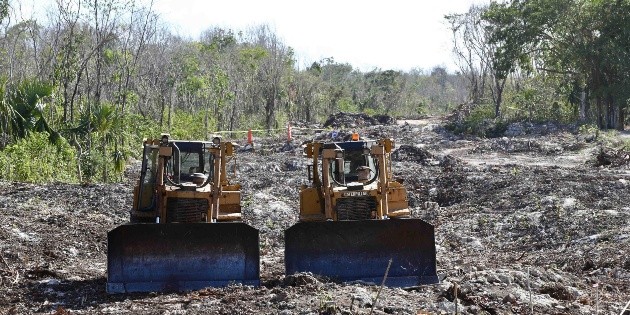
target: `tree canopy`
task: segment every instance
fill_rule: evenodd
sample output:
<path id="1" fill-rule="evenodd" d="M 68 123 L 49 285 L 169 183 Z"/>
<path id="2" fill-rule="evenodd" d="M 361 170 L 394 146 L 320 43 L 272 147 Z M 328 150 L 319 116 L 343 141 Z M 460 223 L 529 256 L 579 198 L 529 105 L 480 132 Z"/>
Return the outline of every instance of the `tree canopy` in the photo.
<path id="1" fill-rule="evenodd" d="M 57 1 L 47 14 L 45 23 L 34 18 L 10 21 L 8 17 L 19 16 L 6 0 L 0 0 L 0 13 L 6 22 L 0 36 L 0 87 L 3 92 L 0 101 L 0 149 L 27 137 L 26 129 L 49 133 L 71 144 L 76 151 L 78 180 L 101 178 L 108 181 L 116 173 L 112 163 L 133 154 L 139 140 L 166 131 L 176 138 L 207 139 L 215 132 L 254 129 L 277 129 L 292 120 L 310 122 L 322 121 L 330 114 L 340 111 L 383 113 L 398 116 L 416 116 L 431 112 L 445 112 L 466 100 L 464 83 L 456 75 L 445 71 L 434 74 L 420 70 L 408 73 L 394 70 L 375 69 L 363 72 L 346 63 L 337 62 L 331 57 L 316 61 L 309 67 L 298 65 L 292 48 L 265 25 L 239 31 L 217 27 L 208 28 L 198 39 L 183 38 L 173 33 L 152 9 L 133 0 Z M 14 97 L 16 91 L 33 91 L 36 98 L 23 99 Z"/>

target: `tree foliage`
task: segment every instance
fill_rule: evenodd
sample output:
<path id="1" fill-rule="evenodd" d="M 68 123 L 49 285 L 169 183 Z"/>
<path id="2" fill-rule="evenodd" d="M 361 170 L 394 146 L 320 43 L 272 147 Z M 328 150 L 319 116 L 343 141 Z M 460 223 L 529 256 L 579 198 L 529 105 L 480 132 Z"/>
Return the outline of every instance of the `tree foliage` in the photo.
<path id="1" fill-rule="evenodd" d="M 506 3 L 493 3 L 486 8 L 482 16 L 489 31 L 486 45 L 494 45 L 498 48 L 492 57 L 498 78 L 507 78 L 511 75 L 516 75 L 520 79 L 531 77 L 553 78 L 557 89 L 564 92 L 565 100 L 557 99 L 561 102 L 571 101 L 578 108 L 582 120 L 595 120 L 600 128 L 623 128 L 625 123 L 625 114 L 628 104 L 628 95 L 627 88 L 629 82 L 630 24 L 627 17 L 630 13 L 630 0 L 537 0 L 531 1 L 513 0 Z"/>
<path id="2" fill-rule="evenodd" d="M 0 24 L 4 22 L 4 19 L 8 16 L 9 10 L 9 5 L 8 0 L 0 0 Z"/>
<path id="3" fill-rule="evenodd" d="M 142 138 L 155 136 L 161 132 L 171 133 L 175 138 L 208 139 L 213 132 L 262 128 L 271 130 L 285 126 L 288 121 L 322 122 L 327 116 L 340 110 L 406 116 L 445 111 L 466 100 L 465 83 L 458 74 L 417 69 L 407 73 L 395 70 L 379 69 L 363 72 L 333 58 L 324 58 L 305 68 L 298 64 L 294 51 L 269 26 L 263 25 L 240 31 L 216 27 L 209 28 L 196 39 L 182 38 L 166 28 L 156 13 L 136 0 L 56 1 L 46 14 L 48 18 L 44 23 L 35 18 L 22 20 L 4 0 L 0 0 L 0 15 L 4 29 L 0 33 L 0 131 L 0 149 L 16 144 L 34 133 L 48 134 L 52 139 L 66 139 L 72 150 L 77 181 L 110 181 L 118 178 L 128 157 L 135 155 Z"/>
<path id="4" fill-rule="evenodd" d="M 53 91 L 53 87 L 45 82 L 27 80 L 19 83 L 20 84 L 9 89 L 3 103 L 10 108 L 4 109 L 10 114 L 4 119 L 8 119 L 8 131 L 17 138 L 25 138 L 30 132 L 44 132 L 49 134 L 49 140 L 54 144 L 60 137 L 59 133 L 51 128 L 47 119 L 46 108 L 50 106 L 49 104 Z"/>
<path id="5" fill-rule="evenodd" d="M 7 146 L 0 154 L 0 172 L 2 172 L 2 179 L 7 180 L 29 182 L 54 182 L 58 181 L 67 182 L 77 182 L 75 151 L 64 139 L 55 144 L 51 144 L 48 140 L 49 136 L 46 132 L 33 132 Z"/>

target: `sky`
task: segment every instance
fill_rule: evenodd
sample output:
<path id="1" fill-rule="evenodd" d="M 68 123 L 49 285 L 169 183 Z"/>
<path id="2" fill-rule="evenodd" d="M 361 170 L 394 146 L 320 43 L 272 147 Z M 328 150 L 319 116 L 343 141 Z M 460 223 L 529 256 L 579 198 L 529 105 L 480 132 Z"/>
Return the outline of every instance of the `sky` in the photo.
<path id="1" fill-rule="evenodd" d="M 265 24 L 289 46 L 296 52 L 298 66 L 309 66 L 312 62 L 331 57 L 338 63 L 347 63 L 364 71 L 369 71 L 376 68 L 408 71 L 414 68 L 429 70 L 436 66 L 445 67 L 451 71 L 457 70 L 452 53 L 452 35 L 444 18 L 445 14 L 466 12 L 474 4 L 485 4 L 490 0 L 454 0 L 428 1 L 406 0 L 316 0 L 227 0 L 219 1 L 197 0 L 154 0 L 153 7 L 179 34 L 197 38 L 202 31 L 217 26 L 234 30 L 246 30 L 252 27 Z"/>
<path id="2" fill-rule="evenodd" d="M 446 14 L 466 12 L 474 4 L 486 4 L 491 0 L 447 0 L 429 1 L 405 0 L 245 0 L 137 0 L 147 6 L 153 1 L 153 8 L 174 33 L 197 40 L 203 31 L 217 26 L 236 31 L 245 31 L 256 26 L 267 25 L 283 42 L 294 49 L 298 67 L 304 68 L 316 61 L 332 57 L 336 63 L 348 63 L 364 72 L 376 69 L 408 71 L 415 68 L 428 71 L 437 66 L 445 67 L 452 72 L 457 70 L 452 51 L 452 35 L 444 18 Z M 21 3 L 24 10 L 40 7 L 45 2 L 53 4 L 55 0 L 9 0 L 13 3 Z"/>

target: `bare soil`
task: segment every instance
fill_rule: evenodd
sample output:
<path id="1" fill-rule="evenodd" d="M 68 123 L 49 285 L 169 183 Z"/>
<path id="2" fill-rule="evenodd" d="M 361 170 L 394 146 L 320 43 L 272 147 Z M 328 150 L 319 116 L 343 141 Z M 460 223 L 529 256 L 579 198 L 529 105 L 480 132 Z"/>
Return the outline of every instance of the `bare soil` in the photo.
<path id="1" fill-rule="evenodd" d="M 630 297 L 630 171 L 627 152 L 614 148 L 615 141 L 624 141 L 625 134 L 605 138 L 578 134 L 570 127 L 489 139 L 457 136 L 445 131 L 441 118 L 432 118 L 381 125 L 382 121 L 340 116 L 327 124 L 336 128 L 316 133 L 307 129 L 294 128 L 294 141 L 287 144 L 284 136 L 257 139 L 257 150 L 239 153 L 236 180 L 243 185 L 243 205 L 246 222 L 260 230 L 262 286 L 258 287 L 234 286 L 187 292 L 107 295 L 105 291 L 107 231 L 127 221 L 137 169 L 130 166 L 125 183 L 79 185 L 0 182 L 0 280 L 0 314 L 371 314 L 530 314 L 616 314 L 620 314 Z M 399 152 L 393 155 L 395 176 L 404 181 L 414 215 L 435 225 L 440 284 L 410 288 L 383 288 L 378 296 L 379 285 L 365 283 L 339 284 L 309 274 L 283 275 L 283 231 L 297 221 L 298 186 L 307 183 L 306 172 L 307 159 L 301 157 L 300 142 L 315 138 L 341 137 L 355 130 L 369 138 L 392 137 Z"/>

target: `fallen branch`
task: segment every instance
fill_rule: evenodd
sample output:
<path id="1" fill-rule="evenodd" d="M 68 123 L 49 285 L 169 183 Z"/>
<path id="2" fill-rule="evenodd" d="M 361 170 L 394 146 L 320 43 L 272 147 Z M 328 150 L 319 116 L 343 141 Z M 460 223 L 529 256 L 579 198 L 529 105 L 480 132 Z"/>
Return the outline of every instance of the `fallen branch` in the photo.
<path id="1" fill-rule="evenodd" d="M 7 262 L 1 253 L 0 254 L 0 258 L 6 267 L 9 268 L 10 271 L 12 271 L 12 268 L 11 267 Z"/>
<path id="2" fill-rule="evenodd" d="M 134 301 L 134 303 L 144 304 L 148 305 L 155 304 L 187 304 L 191 302 L 191 300 L 180 300 L 160 301 L 148 301 L 136 300 L 138 301 Z"/>
<path id="3" fill-rule="evenodd" d="M 619 315 L 624 315 L 625 313 L 628 308 L 629 306 L 630 308 L 630 299 L 628 302 L 620 313 Z"/>
<path id="4" fill-rule="evenodd" d="M 375 308 L 377 303 L 380 296 L 380 294 L 383 288 L 387 278 L 392 262 L 392 258 L 390 258 L 386 271 L 384 275 L 383 280 L 375 298 L 374 299 L 370 313 L 370 315 L 372 314 Z"/>

